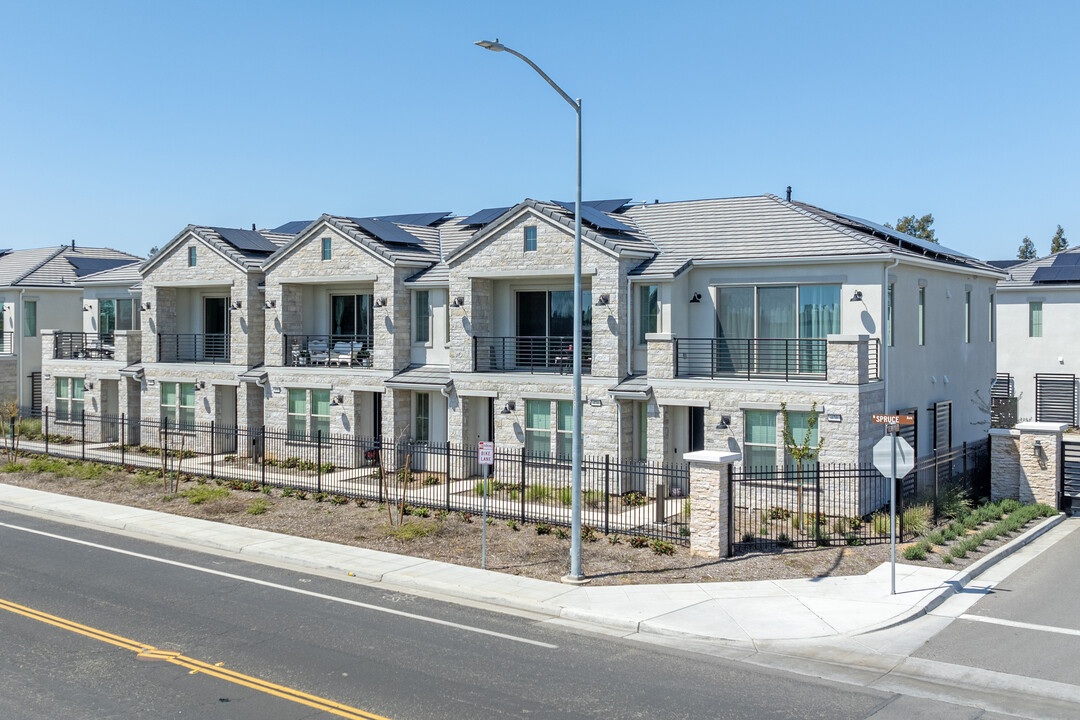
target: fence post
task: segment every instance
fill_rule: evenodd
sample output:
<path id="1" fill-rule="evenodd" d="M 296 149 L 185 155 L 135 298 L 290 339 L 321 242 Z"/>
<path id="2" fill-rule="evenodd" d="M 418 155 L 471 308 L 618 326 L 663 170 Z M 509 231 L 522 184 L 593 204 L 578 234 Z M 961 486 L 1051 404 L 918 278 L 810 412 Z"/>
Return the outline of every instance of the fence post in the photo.
<path id="1" fill-rule="evenodd" d="M 216 442 L 216 425 L 214 420 L 211 420 L 210 427 L 210 479 L 215 479 L 215 464 Z"/>
<path id="2" fill-rule="evenodd" d="M 729 463 L 727 467 L 727 475 L 728 501 L 727 505 L 728 515 L 728 542 L 727 557 L 733 556 L 735 535 L 734 524 L 734 510 L 735 500 L 733 494 L 733 465 Z"/>
<path id="3" fill-rule="evenodd" d="M 935 526 L 938 520 L 939 496 L 939 456 L 938 449 L 934 448 L 934 467 L 935 471 L 934 476 L 934 488 L 933 511 L 933 517 Z"/>
<path id="4" fill-rule="evenodd" d="M 816 545 L 823 534 L 821 524 L 823 517 L 821 513 L 821 478 L 820 463 L 815 463 L 815 505 L 814 528 L 814 539 Z"/>
<path id="5" fill-rule="evenodd" d="M 80 459 L 85 461 L 85 448 L 86 444 L 85 431 L 86 426 L 85 421 L 85 412 L 80 415 L 81 433 L 81 444 Z"/>
<path id="6" fill-rule="evenodd" d="M 655 522 L 658 524 L 663 524 L 665 515 L 664 510 L 665 500 L 664 485 L 663 481 L 656 484 Z"/>
<path id="7" fill-rule="evenodd" d="M 447 454 L 447 467 L 448 471 L 446 480 L 445 503 L 445 508 L 448 513 L 451 508 L 451 488 L 450 465 L 450 459 L 451 447 L 448 440 L 446 444 Z M 492 468 L 494 471 L 494 463 Z"/>
<path id="8" fill-rule="evenodd" d="M 521 499 L 520 512 L 520 520 L 523 524 L 525 521 L 525 505 L 526 483 L 526 451 L 524 445 L 521 450 L 520 479 L 520 495 Z"/>
<path id="9" fill-rule="evenodd" d="M 266 485 L 266 456 L 265 441 L 265 426 L 259 429 L 257 436 L 259 456 L 261 469 L 261 474 L 260 485 Z"/>
<path id="10" fill-rule="evenodd" d="M 167 476 L 168 470 L 168 417 L 163 417 L 159 425 L 159 429 L 161 433 L 162 443 L 162 447 L 158 449 L 162 452 L 164 472 Z"/>
<path id="11" fill-rule="evenodd" d="M 126 413 L 122 413 L 120 420 L 120 451 L 121 465 L 125 464 L 126 427 Z"/>
<path id="12" fill-rule="evenodd" d="M 317 470 L 316 493 L 321 492 L 321 487 L 322 465 L 321 459 L 322 455 L 322 438 L 321 429 L 318 429 L 316 435 L 316 466 Z"/>
<path id="13" fill-rule="evenodd" d="M 383 504 L 385 468 L 384 464 L 385 452 L 385 441 L 380 437 L 378 441 L 379 445 L 378 465 L 379 469 L 378 474 L 378 486 L 377 499 L 378 503 Z M 396 445 L 394 451 L 396 454 Z"/>
<path id="14" fill-rule="evenodd" d="M 45 454 L 48 455 L 49 453 L 49 409 L 47 406 L 44 410 L 44 436 Z"/>
<path id="15" fill-rule="evenodd" d="M 604 508 L 604 532 L 607 536 L 610 532 L 610 459 L 610 455 L 605 454 L 604 479 L 604 497 L 605 501 Z"/>

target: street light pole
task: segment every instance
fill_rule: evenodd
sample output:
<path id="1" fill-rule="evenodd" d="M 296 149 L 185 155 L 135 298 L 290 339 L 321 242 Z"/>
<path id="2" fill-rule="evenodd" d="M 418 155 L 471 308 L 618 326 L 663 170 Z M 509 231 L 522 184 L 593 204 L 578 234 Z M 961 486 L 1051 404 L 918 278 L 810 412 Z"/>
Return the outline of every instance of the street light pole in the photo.
<path id="1" fill-rule="evenodd" d="M 572 479 L 572 520 L 570 562 L 570 572 L 562 581 L 572 583 L 583 583 L 585 579 L 582 569 L 581 523 L 582 497 L 581 470 L 583 457 L 582 432 L 582 330 L 581 213 L 582 183 L 582 107 L 580 98 L 574 100 L 531 60 L 520 53 L 500 43 L 496 37 L 495 41 L 477 41 L 476 45 L 495 52 L 507 52 L 521 59 L 537 72 L 575 111 L 577 123 L 576 132 L 576 178 L 574 247 L 573 358 Z"/>

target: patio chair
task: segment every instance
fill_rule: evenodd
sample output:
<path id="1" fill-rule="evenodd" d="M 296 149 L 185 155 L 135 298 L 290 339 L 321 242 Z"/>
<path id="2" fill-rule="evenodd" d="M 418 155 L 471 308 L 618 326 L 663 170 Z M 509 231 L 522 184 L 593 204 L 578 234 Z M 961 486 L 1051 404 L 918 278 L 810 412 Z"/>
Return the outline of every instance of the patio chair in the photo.
<path id="1" fill-rule="evenodd" d="M 343 364 L 354 365 L 355 354 L 360 352 L 363 348 L 362 342 L 354 342 L 340 341 L 335 343 L 330 355 L 330 362 L 339 365 Z"/>
<path id="2" fill-rule="evenodd" d="M 314 365 L 323 364 L 329 364 L 328 342 L 324 339 L 309 340 L 308 347 L 309 357 L 310 363 Z"/>

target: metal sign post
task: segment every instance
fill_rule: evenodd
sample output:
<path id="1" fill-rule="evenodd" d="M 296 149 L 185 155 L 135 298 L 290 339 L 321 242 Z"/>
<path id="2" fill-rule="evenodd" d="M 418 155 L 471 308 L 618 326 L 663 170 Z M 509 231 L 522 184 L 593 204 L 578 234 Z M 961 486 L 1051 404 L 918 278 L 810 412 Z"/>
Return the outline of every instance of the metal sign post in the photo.
<path id="1" fill-rule="evenodd" d="M 889 478 L 891 594 L 896 595 L 896 584 L 895 575 L 897 530 L 896 515 L 897 493 L 897 479 L 907 475 L 914 467 L 913 450 L 908 442 L 899 435 L 900 426 L 915 423 L 912 415 L 873 415 L 874 424 L 886 424 L 888 434 L 874 446 L 874 466 L 884 475 Z"/>
<path id="2" fill-rule="evenodd" d="M 487 504 L 489 489 L 488 479 L 489 475 L 489 469 L 493 463 L 494 447 L 494 442 L 490 441 L 480 441 L 478 447 L 478 461 L 482 467 L 483 477 L 482 520 L 482 560 L 481 565 L 482 569 L 486 569 L 486 538 L 487 516 Z"/>

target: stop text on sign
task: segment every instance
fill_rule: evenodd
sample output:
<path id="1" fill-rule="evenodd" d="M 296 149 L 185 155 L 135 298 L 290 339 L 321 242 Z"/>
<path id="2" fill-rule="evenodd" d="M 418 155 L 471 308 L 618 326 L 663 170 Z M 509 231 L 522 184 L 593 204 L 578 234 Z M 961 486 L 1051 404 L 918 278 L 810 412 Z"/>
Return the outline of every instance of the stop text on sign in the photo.
<path id="1" fill-rule="evenodd" d="M 895 415 L 875 414 L 871 417 L 874 424 L 882 424 L 893 425 L 897 424 L 904 425 L 913 425 L 915 420 L 913 415 Z"/>

